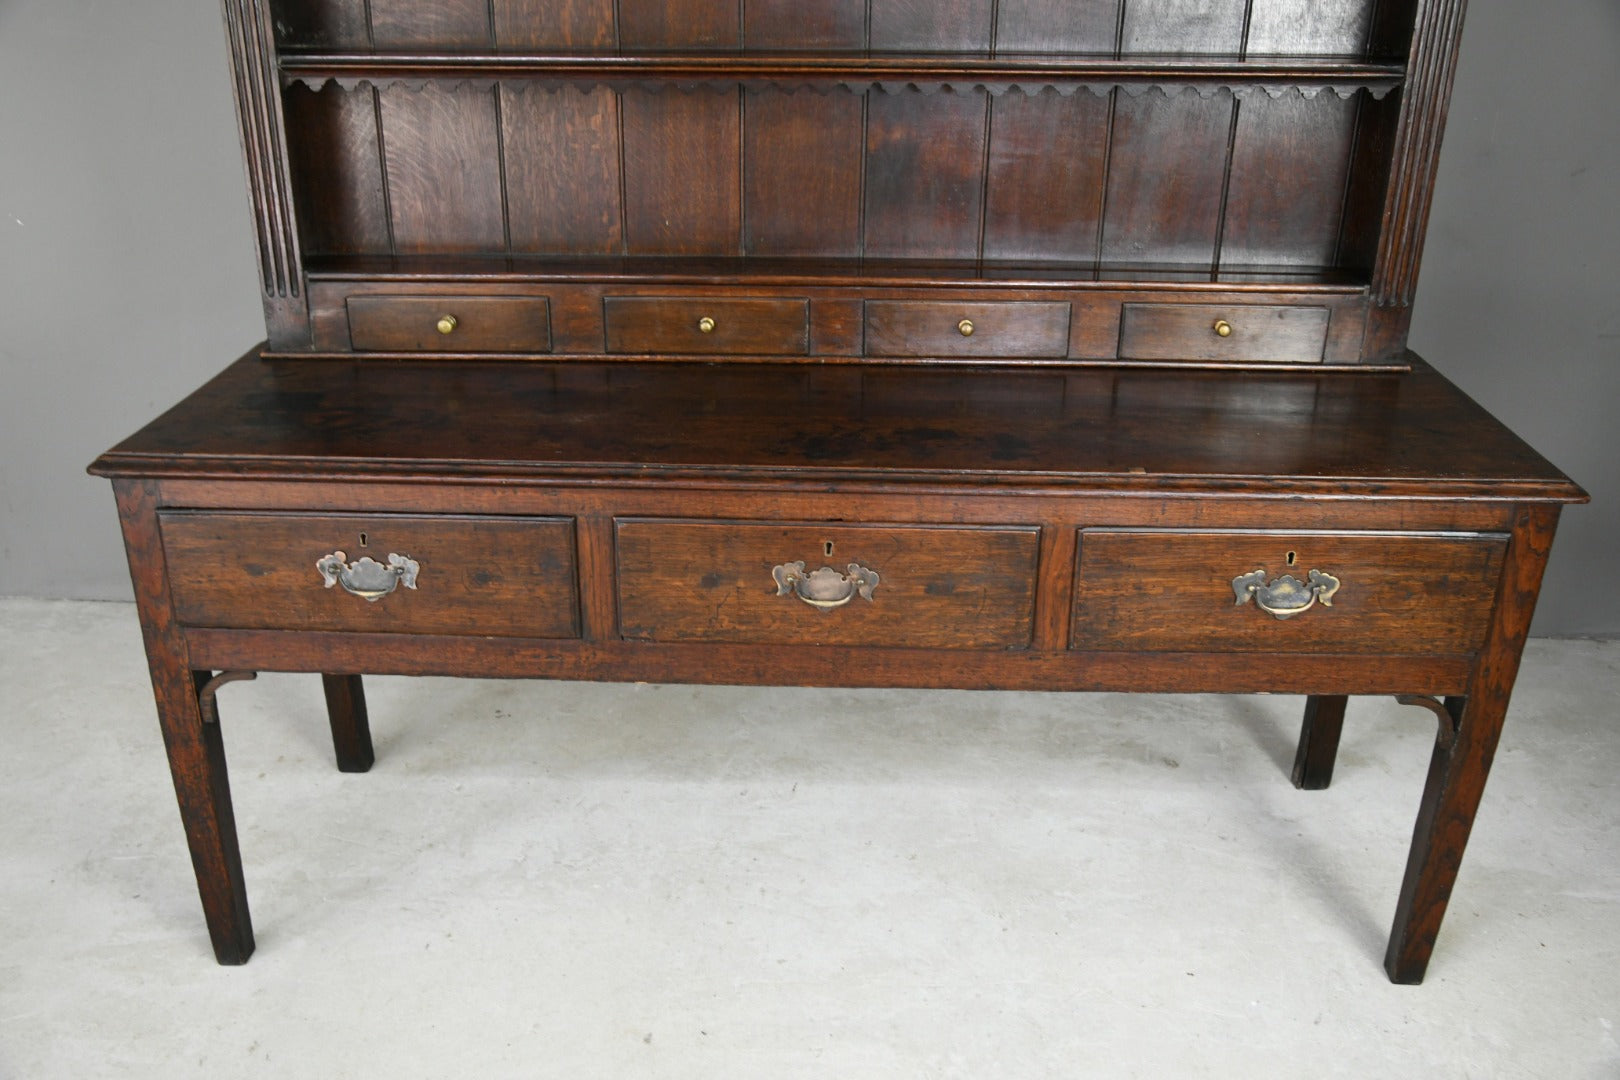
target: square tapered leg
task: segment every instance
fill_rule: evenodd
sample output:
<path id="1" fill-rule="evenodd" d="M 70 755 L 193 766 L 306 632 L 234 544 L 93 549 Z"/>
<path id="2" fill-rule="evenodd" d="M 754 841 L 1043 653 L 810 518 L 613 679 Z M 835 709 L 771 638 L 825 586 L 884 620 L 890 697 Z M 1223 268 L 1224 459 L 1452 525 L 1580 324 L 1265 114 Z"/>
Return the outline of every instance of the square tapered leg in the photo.
<path id="1" fill-rule="evenodd" d="M 323 674 L 322 679 L 337 764 L 340 772 L 361 773 L 368 771 L 375 761 L 362 680 L 360 675 Z"/>
<path id="2" fill-rule="evenodd" d="M 1295 763 L 1292 772 L 1292 782 L 1296 787 L 1307 790 L 1319 790 L 1328 788 L 1332 778 L 1348 697 L 1343 695 L 1328 695 L 1308 697 Z"/>

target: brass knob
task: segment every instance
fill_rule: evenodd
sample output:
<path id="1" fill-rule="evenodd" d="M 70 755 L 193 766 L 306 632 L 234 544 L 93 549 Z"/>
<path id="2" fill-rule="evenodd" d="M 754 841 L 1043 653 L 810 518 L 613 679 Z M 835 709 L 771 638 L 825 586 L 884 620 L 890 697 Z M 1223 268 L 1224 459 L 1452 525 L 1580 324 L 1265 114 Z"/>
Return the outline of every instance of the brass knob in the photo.
<path id="1" fill-rule="evenodd" d="M 963 337 L 967 337 L 972 336 L 975 330 L 975 327 L 972 321 L 968 319 L 963 319 L 957 324 L 957 328 Z"/>
<path id="2" fill-rule="evenodd" d="M 716 326 L 715 320 L 707 316 L 703 316 L 698 321 L 697 325 L 700 332 L 705 334 L 712 333 Z"/>
<path id="3" fill-rule="evenodd" d="M 449 335 L 458 327 L 458 319 L 453 314 L 447 314 L 440 317 L 436 325 L 439 333 L 443 335 Z"/>
<path id="4" fill-rule="evenodd" d="M 1216 335 L 1223 338 L 1230 337 L 1233 331 L 1232 325 L 1227 321 L 1223 319 L 1215 322 L 1213 326 L 1213 330 Z"/>

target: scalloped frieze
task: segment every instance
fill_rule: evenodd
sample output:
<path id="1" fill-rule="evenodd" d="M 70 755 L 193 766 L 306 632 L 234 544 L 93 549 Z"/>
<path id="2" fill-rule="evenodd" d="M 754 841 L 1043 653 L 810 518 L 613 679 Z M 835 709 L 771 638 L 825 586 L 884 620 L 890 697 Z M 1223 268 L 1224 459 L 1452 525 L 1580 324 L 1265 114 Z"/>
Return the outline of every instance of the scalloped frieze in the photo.
<path id="1" fill-rule="evenodd" d="M 1038 82 L 977 80 L 892 80 L 828 78 L 787 80 L 771 78 L 662 79 L 562 76 L 477 77 L 353 76 L 296 73 L 287 77 L 287 85 L 302 85 L 316 93 L 334 86 L 345 90 L 402 88 L 408 90 L 482 88 L 513 81 L 550 90 L 574 89 L 585 94 L 600 88 L 617 90 L 734 92 L 739 85 L 771 88 L 790 94 L 805 92 L 824 94 L 840 91 L 860 94 L 872 90 L 887 94 L 910 93 L 986 93 L 994 97 L 1015 94 L 1031 97 L 1050 92 L 1068 98 L 1082 91 L 1106 99 L 1116 89 L 1135 99 L 1154 92 L 1168 99 L 1194 93 L 1205 100 L 1224 93 L 1240 100 L 1262 94 L 1274 100 L 1293 94 L 1311 100 L 1326 90 L 1347 101 L 1363 91 L 1380 101 L 1396 88 L 1394 83 L 1260 83 L 1245 80 L 1042 80 Z"/>

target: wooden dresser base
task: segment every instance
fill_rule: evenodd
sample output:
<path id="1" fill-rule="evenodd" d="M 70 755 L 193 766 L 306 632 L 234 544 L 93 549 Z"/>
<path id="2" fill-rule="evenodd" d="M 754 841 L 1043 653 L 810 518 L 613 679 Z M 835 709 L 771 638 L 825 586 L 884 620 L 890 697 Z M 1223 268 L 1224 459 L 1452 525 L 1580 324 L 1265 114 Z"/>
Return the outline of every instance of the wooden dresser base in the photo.
<path id="1" fill-rule="evenodd" d="M 790 369 L 509 368 L 483 392 L 478 368 L 243 362 L 94 466 L 114 481 L 166 747 L 215 952 L 221 963 L 243 963 L 254 949 L 214 695 L 231 672 L 321 672 L 339 768 L 364 772 L 374 761 L 360 673 L 787 685 L 1305 694 L 1309 697 L 1293 780 L 1302 789 L 1328 786 L 1348 695 L 1394 694 L 1436 712 L 1437 736 L 1385 965 L 1396 983 L 1423 978 L 1501 729 L 1561 504 L 1583 495 L 1430 371 L 1388 377 L 1385 385 L 1282 374 L 1249 386 L 1260 406 L 1209 409 L 1201 396 L 1217 384 L 1189 374 L 827 373 L 832 388 L 865 390 L 867 440 L 835 441 L 851 400 Z M 1467 431 L 1476 478 L 1401 472 Z M 951 458 L 986 458 L 981 442 L 1004 447 L 996 475 L 965 474 Z M 360 383 L 376 383 L 384 407 L 375 412 L 334 403 Z M 1150 438 L 1138 433 L 1182 408 L 1183 423 Z M 620 419 L 606 439 L 595 417 Z"/>

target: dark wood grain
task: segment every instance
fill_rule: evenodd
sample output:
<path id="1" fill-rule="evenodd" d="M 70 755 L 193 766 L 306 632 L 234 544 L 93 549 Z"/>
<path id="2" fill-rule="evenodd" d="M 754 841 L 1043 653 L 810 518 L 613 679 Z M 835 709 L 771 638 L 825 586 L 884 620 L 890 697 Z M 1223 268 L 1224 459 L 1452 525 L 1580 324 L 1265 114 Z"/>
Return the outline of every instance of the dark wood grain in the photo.
<path id="1" fill-rule="evenodd" d="M 1008 303 L 908 301 L 869 301 L 866 305 L 865 349 L 870 356 L 910 356 L 1063 357 L 1068 351 L 1070 306 L 1063 303 Z"/>
<path id="2" fill-rule="evenodd" d="M 1102 253 L 1104 261 L 1125 264 L 1169 264 L 1207 268 L 1213 265 L 1221 218 L 1223 188 L 1233 107 L 1231 95 L 1223 91 L 1206 98 L 1196 93 L 1172 91 L 1170 97 L 1155 90 L 1136 96 L 1121 92 L 1116 98 Z"/>
<path id="3" fill-rule="evenodd" d="M 157 523 L 158 492 L 156 483 L 124 480 L 114 486 L 164 743 L 210 938 L 217 962 L 227 965 L 245 964 L 255 947 L 237 836 L 220 722 L 204 723 L 197 693 L 212 671 L 194 671 L 187 644 L 172 607 L 169 573 Z"/>
<path id="4" fill-rule="evenodd" d="M 1033 94 L 1008 93 L 992 101 L 983 249 L 985 258 L 1024 261 L 1060 260 L 1094 250 L 1100 219 L 1109 148 L 1109 99 L 1082 92 L 1067 96 L 1048 90 Z"/>
<path id="5" fill-rule="evenodd" d="M 1467 0 L 1418 0 L 1416 26 L 1412 32 L 1407 81 L 1401 91 L 1399 124 L 1394 135 L 1389 168 L 1389 184 L 1384 198 L 1378 251 L 1371 282 L 1373 298 L 1383 307 L 1409 308 L 1414 298 L 1438 161 L 1440 142 L 1445 127 L 1460 46 L 1461 28 Z M 1403 332 L 1387 340 L 1376 341 L 1381 348 L 1395 348 L 1405 340 Z"/>
<path id="6" fill-rule="evenodd" d="M 584 91 L 519 84 L 500 87 L 505 173 L 511 246 L 515 252 L 574 254 L 618 254 L 623 248 L 618 97 L 604 87 Z"/>
<path id="7" fill-rule="evenodd" d="M 352 296 L 347 304 L 351 342 L 358 351 L 504 352 L 543 353 L 551 350 L 549 303 L 542 297 L 393 296 Z M 446 334 L 438 324 L 447 316 L 455 319 L 454 328 Z"/>
<path id="8" fill-rule="evenodd" d="M 994 6 L 993 0 L 955 0 L 945 5 L 929 0 L 870 0 L 870 44 L 873 49 L 890 51 L 989 52 Z"/>
<path id="9" fill-rule="evenodd" d="M 626 232 L 628 250 L 640 254 L 732 254 L 741 250 L 741 192 L 740 99 L 738 93 L 700 89 L 656 92 L 629 90 L 622 95 Z"/>
<path id="10" fill-rule="evenodd" d="M 1327 91 L 1308 98 L 1294 91 L 1274 98 L 1262 92 L 1240 102 L 1234 140 L 1221 247 L 1222 265 L 1332 266 L 1336 258 L 1356 116 L 1356 102 Z"/>
<path id="11" fill-rule="evenodd" d="M 263 0 L 224 0 L 225 30 L 231 46 L 231 75 L 236 97 L 238 122 L 251 202 L 266 325 L 271 341 L 282 347 L 295 348 L 307 344 L 309 332 L 308 307 L 302 277 L 302 252 L 293 203 L 291 165 L 287 155 L 286 123 L 280 103 L 274 30 L 269 24 L 271 14 Z"/>
<path id="12" fill-rule="evenodd" d="M 1352 56 L 1364 54 L 1370 31 L 1370 19 L 1378 0 L 1313 0 L 1303 4 L 1295 0 L 1253 0 L 1246 47 L 1251 55 L 1313 55 Z M 1392 9 L 1410 8 L 1410 4 L 1393 3 L 1384 5 Z"/>
<path id="13" fill-rule="evenodd" d="M 322 674 L 323 689 L 334 746 L 334 752 L 339 770 L 348 773 L 363 773 L 369 771 L 375 760 L 361 675 Z"/>
<path id="14" fill-rule="evenodd" d="M 1370 18 L 1369 41 L 1369 56 L 1406 57 L 1412 44 L 1419 17 L 1425 6 L 1425 0 L 1400 0 L 1394 3 L 1375 0 Z"/>
<path id="15" fill-rule="evenodd" d="M 1327 308 L 1265 305 L 1127 304 L 1123 307 L 1118 355 L 1124 360 L 1208 360 L 1262 362 L 1315 363 L 1322 359 L 1330 316 Z M 1223 322 L 1230 332 L 1222 336 L 1216 328 Z"/>
<path id="16" fill-rule="evenodd" d="M 611 363 L 392 364 L 385 378 L 365 362 L 265 362 L 252 353 L 94 463 L 97 475 L 418 478 L 464 476 L 552 482 L 571 477 L 669 481 L 685 476 L 886 484 L 969 482 L 997 487 L 1039 484 L 1157 494 L 1184 491 L 1570 500 L 1584 496 L 1564 475 L 1433 370 L 1420 366 L 1410 374 L 1255 373 L 1234 382 L 1227 373 L 1147 370 L 962 370 L 877 366 L 806 373 L 784 366 Z M 479 416 L 478 424 L 452 423 L 455 416 Z"/>
<path id="17" fill-rule="evenodd" d="M 390 177 L 404 169 L 389 250 L 411 254 L 638 254 L 840 258 L 996 260 L 1029 264 L 1067 262 L 1081 277 L 1101 272 L 1090 260 L 1143 281 L 1174 281 L 1210 271 L 1223 251 L 1229 265 L 1265 274 L 1295 266 L 1330 273 L 1344 263 L 1370 275 L 1379 177 L 1357 163 L 1354 200 L 1343 198 L 1332 170 L 1295 168 L 1297 160 L 1348 159 L 1363 140 L 1375 156 L 1391 144 L 1360 136 L 1355 118 L 1303 132 L 1282 119 L 1255 135 L 1265 112 L 1224 134 L 1237 143 L 1230 170 L 1219 146 L 1221 119 L 1186 104 L 1168 106 L 1140 133 L 1126 114 L 1117 126 L 1094 94 L 1045 89 L 1053 77 L 1115 70 L 1131 83 L 1120 108 L 1161 96 L 1188 97 L 1170 75 L 1239 81 L 1298 79 L 1315 65 L 1353 82 L 1373 77 L 1342 57 L 1335 38 L 1365 23 L 1370 11 L 1342 2 L 1262 44 L 1289 51 L 1266 63 L 1234 59 L 1243 44 L 1223 41 L 1232 5 L 1188 7 L 1148 0 L 1126 15 L 1126 61 L 1110 60 L 1121 9 L 1117 4 L 1058 5 L 1041 0 L 939 11 L 905 0 L 879 6 L 871 15 L 878 35 L 915 51 L 865 55 L 865 16 L 849 4 L 806 13 L 781 4 L 757 7 L 695 0 L 685 6 L 630 4 L 618 29 L 605 8 L 582 2 L 538 12 L 522 0 L 488 8 L 496 52 L 479 56 L 459 8 L 417 19 L 402 0 L 398 12 L 381 16 L 409 29 L 414 45 L 383 44 L 384 55 L 342 57 L 306 44 L 282 63 L 294 72 L 340 74 L 411 93 L 481 92 L 488 78 L 506 76 L 489 119 L 424 115 L 400 119 L 398 136 L 410 145 L 427 129 L 459 131 L 453 152 L 474 192 L 435 216 L 412 184 L 410 154 L 389 153 Z M 825 83 L 817 92 L 739 91 L 735 118 L 689 107 L 666 117 L 658 104 L 615 114 L 595 78 L 612 70 L 643 75 L 631 98 L 724 94 L 723 81 L 762 65 L 785 79 L 880 79 L 860 117 L 848 89 Z M 357 115 L 333 148 L 311 155 L 312 179 L 302 185 L 319 258 L 384 250 L 374 229 L 342 232 L 325 223 L 347 220 L 344 199 L 319 196 L 325 178 L 374 176 Z M 960 85 L 905 90 L 908 80 L 946 78 L 975 64 L 1018 88 L 1000 99 L 999 119 L 988 96 Z M 1408 320 L 1368 321 L 1372 333 L 1339 334 L 1337 351 L 1370 347 L 1389 360 Z M 548 81 L 543 90 L 528 77 L 540 71 L 582 79 L 593 105 L 579 110 Z M 1153 52 L 1152 32 L 1191 37 L 1208 31 L 1218 38 L 1169 55 Z M 1192 145 L 1179 165 L 1138 152 L 1144 146 Z M 1267 182 L 1282 169 L 1306 178 L 1307 192 Z M 846 50 L 848 71 L 809 50 Z M 984 99 L 983 132 L 978 118 L 962 108 L 968 98 Z M 575 56 L 523 56 L 522 50 L 588 51 Z M 1088 61 L 1061 55 L 1068 48 L 1103 50 Z M 493 123 L 498 151 L 476 149 Z M 908 95 L 951 102 L 895 106 Z M 1258 14 L 1276 28 L 1287 22 L 1263 5 Z M 446 51 L 443 57 L 395 51 L 401 48 Z M 1082 356 L 1097 355 L 1088 339 L 1075 342 Z M 301 347 L 290 328 L 281 349 Z M 1099 249 L 1097 218 L 1109 209 Z M 1339 229 L 1338 206 L 1355 210 Z M 736 125 L 745 145 L 731 151 Z M 361 213 L 379 212 L 372 194 Z M 567 335 L 589 341 L 589 326 Z M 747 124 L 749 100 L 761 115 Z"/>
<path id="18" fill-rule="evenodd" d="M 580 507 L 575 517 L 581 591 L 582 636 L 586 642 L 596 643 L 619 639 L 619 625 L 616 590 L 613 585 L 614 563 L 614 521 L 611 509 L 598 505 Z"/>
<path id="19" fill-rule="evenodd" d="M 346 91 L 333 83 L 316 94 L 300 84 L 287 89 L 284 100 L 289 126 L 289 150 L 295 196 L 301 209 L 300 224 L 303 243 L 311 253 L 392 253 L 391 224 L 385 198 L 375 95 L 369 86 Z"/>
<path id="20" fill-rule="evenodd" d="M 808 351 L 808 301 L 802 300 L 701 299 L 634 297 L 608 297 L 604 302 L 607 350 L 612 353 L 647 354 L 698 354 L 783 355 L 802 354 Z M 704 319 L 711 320 L 711 328 L 705 332 L 701 324 Z"/>
<path id="21" fill-rule="evenodd" d="M 366 0 L 277 0 L 274 6 L 277 45 L 295 47 L 316 48 L 366 49 L 370 41 L 366 15 Z"/>
<path id="22" fill-rule="evenodd" d="M 520 50 L 551 50 L 568 51 L 611 48 L 616 36 L 613 0 L 493 0 L 496 45 L 499 49 Z"/>
<path id="23" fill-rule="evenodd" d="M 1121 47 L 1124 53 L 1157 54 L 1236 54 L 1243 46 L 1246 0 L 1125 0 Z"/>
<path id="24" fill-rule="evenodd" d="M 972 82 L 997 88 L 1054 86 L 1068 92 L 1085 85 L 1184 88 L 1221 84 L 1240 88 L 1345 86 L 1364 87 L 1383 93 L 1401 87 L 1406 67 L 1399 60 L 1328 57 L 1248 57 L 1233 53 L 1173 55 L 1052 54 L 1016 52 L 983 53 L 866 51 L 771 52 L 723 50 L 602 51 L 582 52 L 498 52 L 459 50 L 441 53 L 397 52 L 365 54 L 319 51 L 296 51 L 280 57 L 280 71 L 289 79 L 320 82 L 332 78 L 352 80 L 497 80 L 529 78 L 594 85 L 603 79 L 681 85 L 695 82 L 803 84 L 823 88 L 874 81 L 886 85 L 916 84 L 928 88 Z"/>
<path id="25" fill-rule="evenodd" d="M 603 302 L 614 295 L 659 295 L 696 304 L 731 299 L 811 301 L 811 354 L 850 363 L 872 358 L 862 344 L 864 304 L 894 301 L 989 304 L 1042 303 L 1068 306 L 1072 312 L 1068 357 L 1087 362 L 1113 361 L 1119 352 L 1122 305 L 1166 298 L 1164 290 L 1109 286 L 1055 288 L 1025 281 L 1003 283 L 987 276 L 996 268 L 938 264 L 894 267 L 894 281 L 881 288 L 849 289 L 848 275 L 874 272 L 873 260 L 784 259 L 771 263 L 773 275 L 747 287 L 734 276 L 741 258 L 525 257 L 513 260 L 469 260 L 465 277 L 417 271 L 433 258 L 415 255 L 399 259 L 338 258 L 310 283 L 313 356 L 342 359 L 352 351 L 347 301 L 358 296 L 543 297 L 550 299 L 553 351 L 601 360 L 604 346 Z M 1165 338 L 1165 360 L 1183 366 L 1358 365 L 1359 334 L 1367 306 L 1353 286 L 1272 282 L 1262 273 L 1259 282 L 1199 290 L 1200 304 L 1228 317 L 1237 314 L 1254 333 L 1264 326 L 1268 313 L 1278 308 L 1315 309 L 1314 337 L 1296 359 L 1247 360 L 1235 349 L 1212 353 L 1220 360 L 1185 360 L 1203 353 L 1215 320 L 1182 323 L 1178 337 Z M 933 357 L 940 362 L 968 362 L 972 355 Z M 983 362 L 997 365 L 1008 358 L 985 354 Z M 1061 351 L 1040 358 L 1049 362 L 1066 355 Z M 306 353 L 270 355 L 283 358 L 310 356 Z"/>
<path id="26" fill-rule="evenodd" d="M 1288 653 L 1470 654 L 1481 644 L 1506 543 L 1502 537 L 1214 533 L 1087 530 L 1080 537 L 1072 646 L 1081 649 Z M 1255 602 L 1234 603 L 1233 579 L 1257 569 L 1267 570 L 1269 582 L 1288 574 L 1303 582 L 1311 569 L 1334 575 L 1343 583 L 1330 602 L 1283 621 L 1261 611 Z"/>
<path id="27" fill-rule="evenodd" d="M 423 47 L 449 49 L 487 47 L 491 42 L 490 9 L 489 0 L 366 0 L 374 45 L 380 49 Z"/>
<path id="28" fill-rule="evenodd" d="M 1313 695 L 1308 698 L 1291 779 L 1295 786 L 1304 790 L 1323 790 L 1330 786 L 1348 700 L 1346 695 Z"/>
<path id="29" fill-rule="evenodd" d="M 841 90 L 824 95 L 761 90 L 748 92 L 745 102 L 744 154 L 746 250 L 749 254 L 848 257 L 859 255 L 861 247 L 862 138 L 863 96 Z"/>
<path id="30" fill-rule="evenodd" d="M 627 521 L 618 522 L 616 544 L 621 633 L 628 639 L 656 641 L 781 643 L 807 647 L 829 644 L 949 648 L 1026 648 L 1031 640 L 1039 530 L 1034 528 L 932 528 L 912 526 L 853 526 L 836 522 L 793 524 Z M 803 561 L 808 572 L 829 566 L 844 574 L 852 563 L 877 572 L 880 579 L 870 600 L 858 596 L 842 607 L 822 612 L 792 595 L 779 595 L 773 567 Z"/>
<path id="31" fill-rule="evenodd" d="M 396 250 L 403 253 L 437 253 L 504 251 L 506 247 L 495 95 L 492 87 L 430 85 L 420 90 L 393 85 L 380 94 L 388 196 Z"/>
<path id="32" fill-rule="evenodd" d="M 1175 653 L 1041 653 L 1026 649 L 952 649 L 943 656 L 937 648 L 820 645 L 790 652 L 780 644 L 629 641 L 594 643 L 568 640 L 193 629 L 186 635 L 199 660 L 228 665 L 250 659 L 262 671 L 310 672 L 330 664 L 363 665 L 378 674 L 656 682 L 673 684 L 988 690 L 1077 691 L 1141 693 L 1148 685 L 1163 693 L 1399 694 L 1419 684 L 1444 694 L 1461 690 L 1467 679 L 1472 658 L 1314 654 L 1309 665 L 1268 666 L 1241 654 Z"/>
<path id="33" fill-rule="evenodd" d="M 628 50 L 685 50 L 736 49 L 741 43 L 740 4 L 735 0 L 616 0 L 620 44 Z"/>
<path id="34" fill-rule="evenodd" d="M 1488 624 L 1487 637 L 1465 694 L 1445 701 L 1456 728 L 1450 738 L 1436 739 L 1384 965 L 1395 983 L 1421 983 L 1427 969 L 1496 750 L 1558 519 L 1558 507 L 1524 507 L 1515 528 L 1502 573 L 1499 598 Z"/>
<path id="35" fill-rule="evenodd" d="M 997 526 L 1013 521 L 1045 522 L 1064 531 L 1106 527 L 1260 531 L 1341 530 L 1348 527 L 1406 532 L 1510 532 L 1516 517 L 1515 502 L 1489 499 L 1413 499 L 1397 492 L 1376 496 L 1353 492 L 1307 497 L 1289 489 L 1218 498 L 1125 498 L 1103 484 L 1095 492 L 1025 482 L 996 488 L 966 477 L 952 484 L 942 477 L 929 484 L 834 484 L 802 482 L 797 468 L 734 485 L 663 475 L 643 479 L 623 478 L 614 483 L 526 483 L 512 480 L 452 485 L 457 513 L 505 516 L 584 518 L 610 510 L 618 516 L 704 520 L 761 520 L 781 516 L 795 520 L 871 522 L 914 520 Z M 426 515 L 443 505 L 446 484 L 382 477 L 357 488 L 341 477 L 295 479 L 263 477 L 163 479 L 163 497 L 171 506 L 231 511 L 302 512 L 314 507 L 339 507 L 354 512 Z M 838 368 L 798 367 L 799 379 L 831 397 L 846 389 Z M 611 498 L 591 494 L 598 487 L 613 491 Z M 386 372 L 406 365 L 366 365 Z M 1065 579 L 1072 577 L 1073 559 L 1062 568 Z"/>
<path id="36" fill-rule="evenodd" d="M 905 89 L 897 92 L 872 92 L 868 97 L 865 215 L 865 254 L 917 258 L 971 259 L 978 256 L 985 159 L 987 94 L 976 92 L 926 94 Z"/>
<path id="37" fill-rule="evenodd" d="M 277 515 L 177 513 L 162 517 L 163 548 L 172 577 L 176 618 L 184 625 L 253 629 L 295 625 L 310 629 L 366 632 L 571 637 L 578 635 L 573 529 L 569 521 L 488 517 L 417 518 L 381 515 Z M 420 564 L 417 589 L 399 588 L 375 603 L 325 584 L 315 563 L 339 550 L 350 563 L 367 556 L 380 563 L 395 552 Z"/>
<path id="38" fill-rule="evenodd" d="M 1351 156 L 1337 261 L 1342 266 L 1362 272 L 1369 279 L 1376 260 L 1383 220 L 1384 201 L 1389 179 L 1393 146 L 1400 114 L 1400 95 L 1391 94 L 1379 101 L 1360 93 L 1357 100 L 1357 125 Z M 1379 356 L 1404 346 L 1405 340 L 1402 336 L 1374 353 Z"/>
<path id="39" fill-rule="evenodd" d="M 749 49 L 782 52 L 859 50 L 866 46 L 866 0 L 822 0 L 809 4 L 796 0 L 748 0 L 744 5 L 744 38 Z"/>
<path id="40" fill-rule="evenodd" d="M 1109 53 L 1115 49 L 1121 0 L 999 0 L 997 7 L 997 26 L 996 41 L 998 49 L 1007 52 L 1056 53 Z"/>

